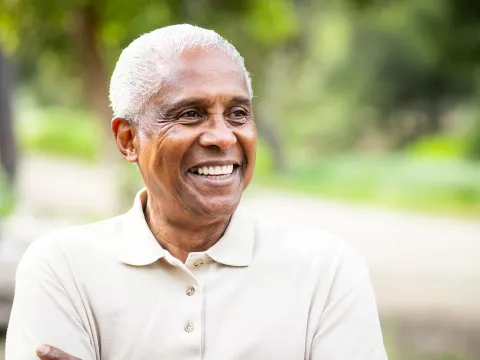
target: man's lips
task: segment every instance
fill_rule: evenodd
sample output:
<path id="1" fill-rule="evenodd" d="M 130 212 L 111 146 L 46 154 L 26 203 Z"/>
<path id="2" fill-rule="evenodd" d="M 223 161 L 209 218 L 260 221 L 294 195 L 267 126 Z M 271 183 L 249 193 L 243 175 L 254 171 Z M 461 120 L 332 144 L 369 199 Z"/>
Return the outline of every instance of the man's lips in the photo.
<path id="1" fill-rule="evenodd" d="M 228 175 L 233 173 L 233 171 L 241 164 L 237 161 L 232 159 L 228 159 L 224 160 L 213 161 L 207 161 L 198 163 L 191 167 L 190 167 L 188 171 L 195 174 L 204 175 L 211 175 L 209 176 L 218 175 Z"/>
<path id="2" fill-rule="evenodd" d="M 223 162 L 210 162 L 197 165 L 193 167 L 188 170 L 188 175 L 192 177 L 197 182 L 203 185 L 211 186 L 216 187 L 223 186 L 227 186 L 233 184 L 239 173 L 239 164 L 229 161 L 225 161 Z"/>
<path id="3" fill-rule="evenodd" d="M 234 169 L 235 165 L 231 164 L 226 164 L 228 165 L 214 165 L 206 166 L 208 165 L 203 166 L 190 168 L 189 171 L 190 172 L 195 174 L 212 176 L 223 175 L 228 175 L 232 174 Z"/>

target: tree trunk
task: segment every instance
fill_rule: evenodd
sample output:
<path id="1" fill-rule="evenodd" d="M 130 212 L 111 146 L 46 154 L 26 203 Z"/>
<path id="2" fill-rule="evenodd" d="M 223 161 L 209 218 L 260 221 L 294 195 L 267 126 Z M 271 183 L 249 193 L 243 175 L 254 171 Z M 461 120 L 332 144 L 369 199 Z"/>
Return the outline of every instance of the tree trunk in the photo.
<path id="1" fill-rule="evenodd" d="M 12 66 L 0 49 L 0 164 L 4 169 L 9 180 L 13 184 L 16 174 L 17 158 L 14 133 L 13 128 L 13 120 L 11 104 L 11 94 L 13 90 L 13 85 Z"/>
<path id="2" fill-rule="evenodd" d="M 101 154 L 103 158 L 110 159 L 114 151 L 114 142 L 111 140 L 112 136 L 110 124 L 111 123 L 112 113 L 109 107 L 108 93 L 108 77 L 98 41 L 99 23 L 97 12 L 93 4 L 89 4 L 76 10 L 74 14 L 74 35 L 75 41 L 78 46 L 79 56 L 81 69 L 83 73 L 84 95 L 87 105 L 100 123 L 101 135 Z"/>
<path id="3" fill-rule="evenodd" d="M 278 171 L 282 173 L 286 172 L 287 168 L 284 153 L 284 148 L 280 140 L 280 137 L 275 127 L 270 124 L 272 123 L 265 121 L 263 116 L 259 116 L 257 119 L 257 126 L 259 135 L 263 138 L 268 146 L 272 152 L 272 160 L 275 167 Z"/>
<path id="4" fill-rule="evenodd" d="M 288 169 L 282 137 L 280 133 L 281 123 L 284 119 L 281 118 L 283 111 L 277 111 L 281 108 L 283 100 L 283 94 L 282 90 L 286 85 L 290 68 L 290 61 L 284 52 L 280 50 L 271 54 L 269 58 L 264 61 L 265 65 L 263 71 L 262 86 L 260 90 L 261 96 L 257 99 L 256 114 L 256 118 L 259 135 L 263 138 L 272 152 L 272 160 L 276 169 L 281 172 L 286 172 Z"/>

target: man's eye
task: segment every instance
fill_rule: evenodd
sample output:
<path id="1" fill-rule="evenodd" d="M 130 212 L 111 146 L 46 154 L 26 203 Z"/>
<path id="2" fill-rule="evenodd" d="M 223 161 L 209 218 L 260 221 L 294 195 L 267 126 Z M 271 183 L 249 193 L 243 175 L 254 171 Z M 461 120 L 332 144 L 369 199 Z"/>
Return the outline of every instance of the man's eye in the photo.
<path id="1" fill-rule="evenodd" d="M 246 111 L 242 110 L 234 110 L 231 115 L 233 119 L 238 119 L 246 117 L 247 115 Z"/>
<path id="2" fill-rule="evenodd" d="M 190 110 L 185 112 L 179 117 L 186 118 L 200 118 L 201 116 L 198 112 L 193 110 Z"/>

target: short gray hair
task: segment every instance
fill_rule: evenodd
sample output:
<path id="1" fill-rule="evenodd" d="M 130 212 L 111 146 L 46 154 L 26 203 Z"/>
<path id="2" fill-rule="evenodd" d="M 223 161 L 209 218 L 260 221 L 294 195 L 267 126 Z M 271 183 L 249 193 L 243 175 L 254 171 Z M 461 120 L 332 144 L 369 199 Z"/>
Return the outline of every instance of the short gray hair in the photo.
<path id="1" fill-rule="evenodd" d="M 165 78 L 168 64 L 185 51 L 193 48 L 212 49 L 218 49 L 222 51 L 239 65 L 244 73 L 250 97 L 253 96 L 250 74 L 245 67 L 243 58 L 233 45 L 214 31 L 187 24 L 181 24 L 164 27 L 145 34 L 133 41 L 121 54 L 112 75 L 110 85 L 110 102 L 115 117 L 120 117 L 136 123 L 137 117 L 144 109 L 149 100 L 157 93 L 165 83 Z"/>

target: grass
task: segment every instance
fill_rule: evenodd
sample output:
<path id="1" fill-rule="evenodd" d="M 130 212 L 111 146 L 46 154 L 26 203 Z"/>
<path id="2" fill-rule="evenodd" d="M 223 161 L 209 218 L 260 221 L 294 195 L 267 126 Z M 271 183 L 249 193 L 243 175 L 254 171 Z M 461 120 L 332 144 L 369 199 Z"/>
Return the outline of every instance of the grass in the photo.
<path id="1" fill-rule="evenodd" d="M 0 221 L 4 217 L 8 216 L 13 210 L 14 206 L 14 193 L 12 187 L 7 180 L 5 175 L 0 171 Z"/>
<path id="2" fill-rule="evenodd" d="M 255 182 L 264 186 L 284 189 L 354 202 L 374 204 L 389 207 L 442 214 L 476 217 L 480 217 L 480 163 L 469 162 L 461 160 L 418 159 L 404 155 L 365 156 L 351 155 L 344 155 L 296 165 L 286 175 L 279 175 L 269 171 L 258 171 Z"/>
<path id="3" fill-rule="evenodd" d="M 16 131 L 19 142 L 22 148 L 28 151 L 39 152 L 52 155 L 68 157 L 89 161 L 94 161 L 99 152 L 101 137 L 99 126 L 88 113 L 80 109 L 71 109 L 63 107 L 49 107 L 20 112 L 19 120 Z"/>

